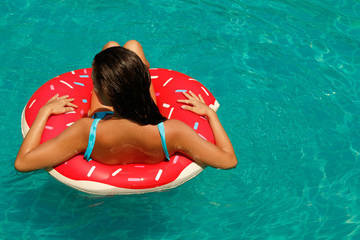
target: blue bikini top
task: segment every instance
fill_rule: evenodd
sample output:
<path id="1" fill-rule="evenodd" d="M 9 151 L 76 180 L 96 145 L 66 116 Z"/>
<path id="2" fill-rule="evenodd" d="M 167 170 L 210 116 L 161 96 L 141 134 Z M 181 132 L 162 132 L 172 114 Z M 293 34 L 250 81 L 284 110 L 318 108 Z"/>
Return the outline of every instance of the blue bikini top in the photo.
<path id="1" fill-rule="evenodd" d="M 107 111 L 105 112 L 101 112 L 95 113 L 93 117 L 91 117 L 95 119 L 94 120 L 91 126 L 89 136 L 88 145 L 84 155 L 84 157 L 87 161 L 91 161 L 92 160 L 90 156 L 91 156 L 95 144 L 96 136 L 96 131 L 99 121 L 108 115 L 112 115 L 115 113 L 111 111 Z M 161 138 L 162 147 L 167 160 L 169 162 L 170 158 L 167 148 L 165 135 L 165 131 L 163 122 L 162 122 L 157 125 Z"/>

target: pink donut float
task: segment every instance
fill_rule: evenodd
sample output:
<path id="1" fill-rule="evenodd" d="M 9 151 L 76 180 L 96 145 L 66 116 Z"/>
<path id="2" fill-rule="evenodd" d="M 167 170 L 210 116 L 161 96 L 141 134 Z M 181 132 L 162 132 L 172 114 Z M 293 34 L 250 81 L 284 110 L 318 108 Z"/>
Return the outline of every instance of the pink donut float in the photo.
<path id="1" fill-rule="evenodd" d="M 155 165 L 137 164 L 117 165 L 113 166 L 101 164 L 95 161 L 87 162 L 81 154 L 53 168 L 46 169 L 54 178 L 67 185 L 81 191 L 93 194 L 104 195 L 136 194 L 157 191 L 173 188 L 185 182 L 200 173 L 204 169 L 187 157 L 179 153 L 171 156 L 169 163 L 164 161 Z M 91 95 L 93 88 L 91 77 L 91 67 L 65 73 L 48 81 L 35 92 L 26 105 L 22 114 L 22 133 L 24 138 L 40 109 L 54 94 L 65 95 L 75 98 L 74 103 L 79 106 L 75 111 L 50 117 L 45 128 L 41 139 L 41 143 L 55 137 L 80 118 L 86 117 L 90 106 Z M 197 94 L 201 94 L 207 104 L 215 110 L 220 106 L 211 93 L 198 81 L 182 73 L 165 69 L 150 69 L 151 78 L 153 83 L 160 112 L 169 119 L 177 119 L 183 121 L 191 127 L 203 138 L 214 143 L 213 133 L 206 119 L 191 112 L 181 109 L 181 104 L 177 103 L 177 99 L 184 99 L 183 92 L 190 90 Z"/>

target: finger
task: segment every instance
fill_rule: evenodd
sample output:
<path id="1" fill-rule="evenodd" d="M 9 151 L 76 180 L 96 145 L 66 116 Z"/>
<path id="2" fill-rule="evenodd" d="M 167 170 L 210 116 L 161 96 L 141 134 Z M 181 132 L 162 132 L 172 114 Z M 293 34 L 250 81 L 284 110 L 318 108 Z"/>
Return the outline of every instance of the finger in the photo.
<path id="1" fill-rule="evenodd" d="M 58 97 L 58 100 L 66 99 L 70 96 L 68 95 L 63 95 L 65 96 Z"/>
<path id="2" fill-rule="evenodd" d="M 192 106 L 191 108 L 189 105 L 182 105 L 181 108 L 185 110 L 191 110 Z"/>
<path id="3" fill-rule="evenodd" d="M 186 98 L 191 99 L 192 98 L 187 92 L 183 92 L 183 94 Z"/>
<path id="4" fill-rule="evenodd" d="M 57 114 L 61 114 L 69 112 L 74 111 L 74 108 L 72 107 L 64 107 L 60 109 L 59 110 L 57 113 Z"/>
<path id="5" fill-rule="evenodd" d="M 70 99 L 69 97 L 68 99 L 64 99 L 65 102 L 67 103 L 71 103 L 75 100 L 72 98 Z"/>
<path id="6" fill-rule="evenodd" d="M 58 98 L 59 94 L 54 95 L 51 99 L 50 97 L 49 101 L 50 101 L 54 100 Z"/>
<path id="7" fill-rule="evenodd" d="M 72 103 L 69 102 L 65 105 L 67 106 L 75 108 L 78 108 L 78 106 Z"/>
<path id="8" fill-rule="evenodd" d="M 72 107 L 65 107 L 65 112 L 75 111 L 74 110 L 74 108 Z"/>
<path id="9" fill-rule="evenodd" d="M 191 91 L 189 91 L 190 95 L 197 100 L 199 100 L 197 96 Z"/>
<path id="10" fill-rule="evenodd" d="M 198 96 L 201 102 L 205 104 L 205 102 L 200 93 Z"/>
<path id="11" fill-rule="evenodd" d="M 176 101 L 180 103 L 190 104 L 190 100 L 180 99 Z"/>

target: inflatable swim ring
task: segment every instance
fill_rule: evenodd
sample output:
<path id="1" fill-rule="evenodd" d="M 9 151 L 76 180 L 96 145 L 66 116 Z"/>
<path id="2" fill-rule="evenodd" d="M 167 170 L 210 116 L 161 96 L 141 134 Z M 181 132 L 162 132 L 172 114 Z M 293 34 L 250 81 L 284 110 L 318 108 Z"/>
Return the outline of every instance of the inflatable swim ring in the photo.
<path id="1" fill-rule="evenodd" d="M 173 188 L 185 182 L 200 173 L 203 168 L 182 154 L 176 154 L 171 157 L 169 162 L 164 161 L 155 165 L 139 164 L 132 164 L 111 166 L 101 164 L 95 161 L 87 162 L 81 154 L 55 167 L 46 169 L 52 176 L 64 184 L 84 192 L 101 195 L 136 194 L 163 190 Z M 50 80 L 36 91 L 30 99 L 24 109 L 21 123 L 23 136 L 25 137 L 39 110 L 51 97 L 58 93 L 60 96 L 65 95 L 75 98 L 74 103 L 79 106 L 77 110 L 64 114 L 51 116 L 48 121 L 41 138 L 41 143 L 55 137 L 80 118 L 86 117 L 90 106 L 90 102 L 93 85 L 91 78 L 91 68 L 68 72 Z M 207 104 L 215 110 L 220 106 L 211 93 L 199 82 L 182 73 L 165 69 L 150 69 L 151 78 L 153 83 L 160 112 L 169 119 L 178 119 L 189 125 L 203 138 L 214 143 L 214 138 L 210 126 L 205 118 L 181 109 L 181 103 L 176 103 L 177 99 L 184 99 L 183 92 L 190 90 L 197 94 L 201 94 Z"/>

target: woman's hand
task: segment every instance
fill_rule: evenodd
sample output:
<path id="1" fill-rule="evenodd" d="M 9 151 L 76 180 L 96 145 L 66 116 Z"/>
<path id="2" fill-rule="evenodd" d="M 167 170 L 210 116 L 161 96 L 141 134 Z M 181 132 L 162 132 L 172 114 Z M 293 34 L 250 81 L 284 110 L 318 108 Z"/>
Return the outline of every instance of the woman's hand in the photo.
<path id="1" fill-rule="evenodd" d="M 203 116 L 207 116 L 209 113 L 209 111 L 214 111 L 206 105 L 205 102 L 200 94 L 197 96 L 191 91 L 189 91 L 189 93 L 184 92 L 183 95 L 188 99 L 177 100 L 177 102 L 186 104 L 187 105 L 182 105 L 182 109 L 191 111 L 199 115 Z"/>
<path id="2" fill-rule="evenodd" d="M 69 98 L 69 95 L 66 95 L 59 97 L 59 94 L 57 94 L 51 98 L 42 108 L 42 110 L 46 112 L 50 115 L 54 114 L 55 115 L 64 113 L 72 111 L 79 106 L 72 103 L 74 100 L 74 98 Z"/>

